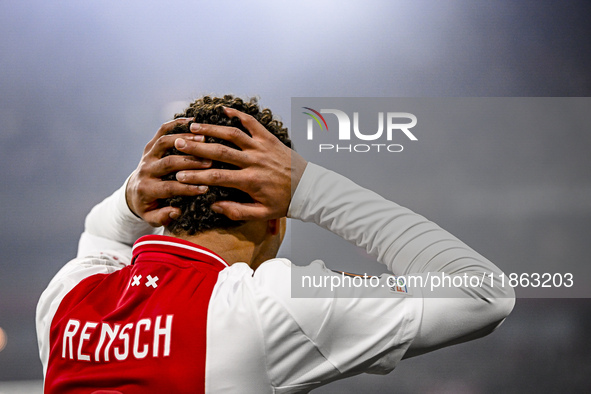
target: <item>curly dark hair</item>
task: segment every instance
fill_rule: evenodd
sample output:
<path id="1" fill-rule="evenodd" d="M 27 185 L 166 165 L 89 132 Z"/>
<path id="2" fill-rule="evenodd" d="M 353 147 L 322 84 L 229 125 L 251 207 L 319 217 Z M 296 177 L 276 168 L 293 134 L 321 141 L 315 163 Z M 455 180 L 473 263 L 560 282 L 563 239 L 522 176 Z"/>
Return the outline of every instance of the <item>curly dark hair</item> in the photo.
<path id="1" fill-rule="evenodd" d="M 177 236 L 183 234 L 191 235 L 213 229 L 223 229 L 235 227 L 245 223 L 241 221 L 233 221 L 224 215 L 213 212 L 210 207 L 214 202 L 226 200 L 241 202 L 252 202 L 251 196 L 237 189 L 217 186 L 210 186 L 206 194 L 195 196 L 177 196 L 160 201 L 162 206 L 172 206 L 181 208 L 181 216 L 166 227 L 168 231 Z M 195 118 L 194 122 L 199 123 L 236 127 L 250 136 L 248 130 L 244 128 L 238 118 L 230 118 L 223 112 L 223 106 L 233 108 L 252 116 L 285 145 L 292 148 L 292 144 L 287 130 L 281 121 L 274 119 L 270 109 L 260 109 L 257 98 L 251 98 L 246 101 L 231 95 L 226 95 L 222 98 L 218 97 L 205 96 L 196 100 L 183 112 L 175 115 L 175 119 L 181 117 Z M 218 143 L 238 149 L 234 144 L 217 138 L 206 136 L 205 143 Z M 190 124 L 177 126 L 167 134 L 189 133 Z M 230 169 L 237 169 L 233 165 L 213 160 L 211 168 Z M 183 155 L 183 153 L 173 148 L 165 155 Z M 164 180 L 175 180 L 176 172 L 163 177 Z"/>

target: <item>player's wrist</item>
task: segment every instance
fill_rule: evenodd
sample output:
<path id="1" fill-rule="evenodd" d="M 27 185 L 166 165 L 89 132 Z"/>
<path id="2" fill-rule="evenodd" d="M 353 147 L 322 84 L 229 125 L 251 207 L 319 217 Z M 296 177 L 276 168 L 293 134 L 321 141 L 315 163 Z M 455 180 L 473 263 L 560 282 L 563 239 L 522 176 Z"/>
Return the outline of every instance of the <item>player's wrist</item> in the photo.
<path id="1" fill-rule="evenodd" d="M 132 213 L 136 218 L 141 219 L 142 219 L 138 213 L 137 213 L 133 203 L 133 191 L 131 190 L 133 186 L 133 180 L 136 173 L 135 170 L 128 178 L 125 183 L 125 190 L 124 197 L 126 205 L 130 213 Z"/>
<path id="2" fill-rule="evenodd" d="M 291 198 L 293 198 L 294 193 L 298 186 L 307 166 L 308 163 L 309 162 L 296 152 L 292 150 L 291 159 Z"/>

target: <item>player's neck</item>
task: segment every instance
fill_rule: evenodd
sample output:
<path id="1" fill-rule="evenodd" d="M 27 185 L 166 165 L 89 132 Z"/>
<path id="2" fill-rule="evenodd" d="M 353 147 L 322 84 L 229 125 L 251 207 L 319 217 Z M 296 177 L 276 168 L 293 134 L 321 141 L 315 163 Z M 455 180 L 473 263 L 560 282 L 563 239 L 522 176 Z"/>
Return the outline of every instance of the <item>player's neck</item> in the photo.
<path id="1" fill-rule="evenodd" d="M 245 226 L 223 230 L 221 229 L 211 230 L 193 235 L 185 235 L 187 234 L 176 235 L 166 232 L 164 234 L 186 240 L 206 248 L 214 252 L 224 259 L 229 265 L 240 262 L 248 264 L 251 268 L 256 269 L 263 262 L 271 258 L 276 257 L 267 249 L 264 235 L 254 226 Z"/>
<path id="2" fill-rule="evenodd" d="M 187 240 L 213 251 L 221 257 L 230 265 L 239 262 L 243 262 L 251 265 L 254 255 L 255 246 L 248 240 L 232 232 L 228 232 L 217 230 L 212 230 L 192 236 L 183 237 Z"/>

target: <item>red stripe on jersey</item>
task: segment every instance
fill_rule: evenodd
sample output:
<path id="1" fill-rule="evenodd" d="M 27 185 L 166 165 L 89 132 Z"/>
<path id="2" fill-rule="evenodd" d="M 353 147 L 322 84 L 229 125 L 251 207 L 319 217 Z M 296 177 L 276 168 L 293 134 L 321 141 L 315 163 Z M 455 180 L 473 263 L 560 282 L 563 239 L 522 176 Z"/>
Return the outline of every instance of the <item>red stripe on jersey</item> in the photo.
<path id="1" fill-rule="evenodd" d="M 50 334 L 50 352 L 45 387 L 46 393 L 91 393 L 98 390 L 112 390 L 125 393 L 204 392 L 205 372 L 207 315 L 209 302 L 219 272 L 228 265 L 216 254 L 192 243 L 165 236 L 147 236 L 139 239 L 134 247 L 133 264 L 111 274 L 97 274 L 84 279 L 64 297 L 53 319 Z"/>

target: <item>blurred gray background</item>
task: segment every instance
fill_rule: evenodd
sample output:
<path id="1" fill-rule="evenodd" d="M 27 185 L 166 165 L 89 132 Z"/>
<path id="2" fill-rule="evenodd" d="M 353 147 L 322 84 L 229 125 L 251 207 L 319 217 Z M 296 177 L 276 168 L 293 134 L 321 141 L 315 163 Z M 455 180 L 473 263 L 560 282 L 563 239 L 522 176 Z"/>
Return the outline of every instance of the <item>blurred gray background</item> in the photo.
<path id="1" fill-rule="evenodd" d="M 588 96 L 591 91 L 590 7 L 586 1 L 417 1 L 215 2 L 177 1 L 154 3 L 135 1 L 0 1 L 0 150 L 2 212 L 0 274 L 0 334 L 7 342 L 0 354 L 0 393 L 17 391 L 13 382 L 37 380 L 43 377 L 35 343 L 34 313 L 37 299 L 55 272 L 74 255 L 85 215 L 91 207 L 116 189 L 136 166 L 143 148 L 162 122 L 168 119 L 189 100 L 208 93 L 259 97 L 289 125 L 291 97 L 443 97 Z M 411 165 L 403 158 L 396 158 L 398 171 L 392 170 L 393 186 L 379 191 L 396 199 L 396 185 L 404 185 L 398 201 L 436 221 L 510 273 L 513 261 L 527 261 L 533 272 L 536 265 L 559 268 L 561 261 L 589 264 L 588 247 L 591 230 L 591 188 L 588 123 L 543 134 L 532 132 L 501 141 L 491 134 L 452 135 L 463 143 L 430 147 L 433 157 L 429 165 Z M 512 315 L 498 331 L 486 338 L 404 362 L 389 376 L 362 375 L 316 390 L 323 393 L 391 392 L 462 393 L 563 391 L 586 392 L 591 388 L 591 302 L 587 299 L 519 299 Z M 311 243 L 309 251 L 328 261 L 331 253 Z M 338 268 L 340 263 L 327 261 L 330 267 Z M 25 392 L 40 386 L 34 382 Z"/>

